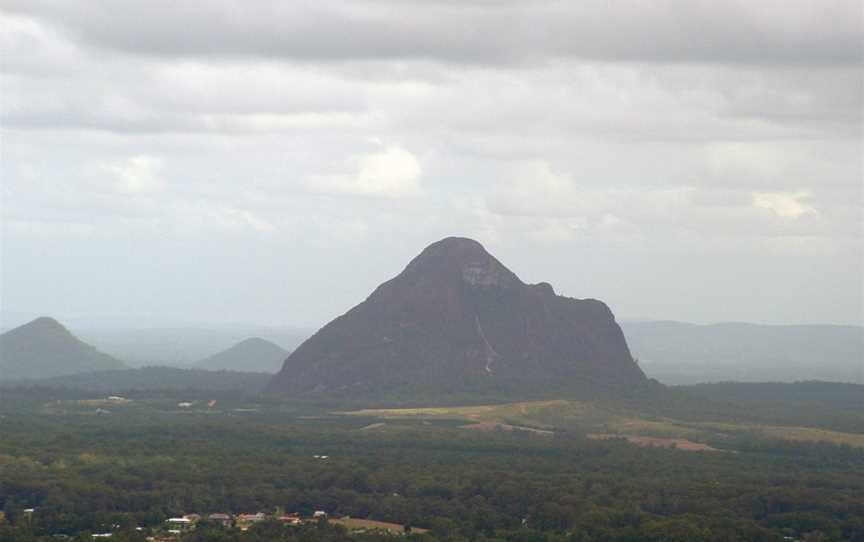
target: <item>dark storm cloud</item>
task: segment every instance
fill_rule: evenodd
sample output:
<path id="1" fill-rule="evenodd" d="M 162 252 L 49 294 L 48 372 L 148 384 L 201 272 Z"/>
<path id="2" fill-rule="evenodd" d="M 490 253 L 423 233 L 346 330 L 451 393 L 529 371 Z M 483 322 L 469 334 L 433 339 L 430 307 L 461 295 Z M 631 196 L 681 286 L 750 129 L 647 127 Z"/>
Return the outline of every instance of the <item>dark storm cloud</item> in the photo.
<path id="1" fill-rule="evenodd" d="M 254 10 L 244 1 L 221 1 L 194 3 L 159 0 L 144 2 L 95 1 L 82 4 L 41 0 L 10 0 L 7 9 L 47 20 L 75 39 L 95 47 L 156 56 L 216 57 L 220 56 L 265 57 L 307 61 L 423 59 L 462 64 L 526 64 L 556 58 L 576 58 L 619 61 L 848 64 L 862 61 L 861 4 L 855 0 L 811 1 L 725 2 L 694 1 L 546 2 L 278 2 L 256 3 Z"/>

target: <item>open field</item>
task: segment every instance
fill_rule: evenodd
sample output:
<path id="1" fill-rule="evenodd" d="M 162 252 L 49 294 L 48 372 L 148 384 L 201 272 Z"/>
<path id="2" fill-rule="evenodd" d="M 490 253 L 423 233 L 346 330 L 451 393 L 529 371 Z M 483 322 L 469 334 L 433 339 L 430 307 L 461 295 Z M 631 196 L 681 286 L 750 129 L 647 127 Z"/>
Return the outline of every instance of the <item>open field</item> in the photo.
<path id="1" fill-rule="evenodd" d="M 764 435 L 776 438 L 795 441 L 815 441 L 830 442 L 836 444 L 844 444 L 852 446 L 864 448 L 864 434 L 847 433 L 816 428 L 806 427 L 772 426 L 757 426 L 755 430 Z"/>
<path id="2" fill-rule="evenodd" d="M 722 451 L 706 444 L 691 441 L 687 439 L 681 439 L 657 437 L 631 436 L 624 436 L 623 438 L 632 444 L 644 447 L 651 447 L 672 448 L 685 451 Z M 623 436 L 616 434 L 605 434 L 591 433 L 587 435 L 589 439 L 596 440 L 605 440 L 619 438 Z"/>
<path id="3" fill-rule="evenodd" d="M 404 532 L 404 525 L 400 524 L 373 520 L 352 518 L 348 517 L 334 519 L 329 519 L 330 523 L 336 524 L 344 526 L 350 530 L 383 530 L 395 534 Z M 427 529 L 412 527 L 411 531 L 420 534 L 428 532 Z"/>
<path id="4" fill-rule="evenodd" d="M 864 434 L 835 431 L 815 427 L 787 426 L 738 422 L 693 422 L 661 417 L 644 417 L 634 412 L 614 412 L 592 403 L 562 400 L 550 400 L 492 405 L 394 409 L 369 409 L 340 413 L 349 416 L 360 416 L 383 420 L 448 420 L 465 421 L 461 428 L 479 430 L 523 430 L 550 436 L 558 431 L 577 428 L 605 438 L 623 437 L 632 443 L 644 446 L 674 446 L 689 450 L 714 450 L 705 442 L 744 433 L 793 441 L 826 442 L 864 448 Z"/>
<path id="5" fill-rule="evenodd" d="M 609 419 L 609 414 L 590 403 L 564 400 L 548 400 L 510 403 L 491 405 L 392 409 L 367 409 L 341 413 L 353 416 L 364 416 L 385 419 L 462 420 L 475 423 L 484 422 L 509 423 L 515 425 L 544 429 L 563 428 L 568 421 L 603 420 Z"/>
<path id="6" fill-rule="evenodd" d="M 487 421 L 486 421 L 459 426 L 464 429 L 469 429 L 483 431 L 494 431 L 498 430 L 503 431 L 526 431 L 535 434 L 547 436 L 551 436 L 554 435 L 554 431 L 550 430 L 527 427 Z"/>

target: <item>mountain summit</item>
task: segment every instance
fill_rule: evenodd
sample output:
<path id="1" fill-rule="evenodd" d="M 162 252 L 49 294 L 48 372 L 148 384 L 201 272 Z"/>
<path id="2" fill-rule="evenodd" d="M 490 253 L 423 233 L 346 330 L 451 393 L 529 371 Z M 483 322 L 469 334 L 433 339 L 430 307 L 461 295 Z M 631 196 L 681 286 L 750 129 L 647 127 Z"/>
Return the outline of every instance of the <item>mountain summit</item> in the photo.
<path id="1" fill-rule="evenodd" d="M 209 370 L 224 370 L 273 373 L 278 371 L 289 352 L 276 344 L 261 338 L 253 337 L 242 341 L 229 348 L 196 363 L 196 367 Z"/>
<path id="2" fill-rule="evenodd" d="M 427 247 L 397 276 L 379 286 L 366 300 L 325 326 L 290 355 L 267 389 L 273 394 L 300 395 L 316 392 L 332 392 L 351 395 L 409 395 L 413 393 L 492 391 L 527 397 L 553 393 L 602 393 L 613 390 L 623 391 L 646 382 L 645 376 L 633 360 L 621 330 L 605 303 L 591 299 L 578 300 L 557 295 L 550 284 L 527 285 L 484 249 L 481 244 L 468 238 L 446 238 Z"/>
<path id="3" fill-rule="evenodd" d="M 40 317 L 26 324 L 8 331 L 0 336 L 0 380 L 32 378 L 46 378 L 86 372 L 126 368 L 123 363 L 110 356 L 79 340 L 55 319 L 48 317 Z"/>

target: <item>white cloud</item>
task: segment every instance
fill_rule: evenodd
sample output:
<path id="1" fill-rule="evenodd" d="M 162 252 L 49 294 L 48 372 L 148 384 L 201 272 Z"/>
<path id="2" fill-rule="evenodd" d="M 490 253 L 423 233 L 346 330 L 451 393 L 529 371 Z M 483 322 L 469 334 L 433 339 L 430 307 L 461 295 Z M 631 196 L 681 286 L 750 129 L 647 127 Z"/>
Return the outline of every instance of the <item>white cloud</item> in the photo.
<path id="1" fill-rule="evenodd" d="M 164 162 L 158 157 L 139 155 L 123 160 L 102 164 L 101 169 L 109 174 L 112 180 L 112 187 L 117 191 L 130 194 L 151 193 L 161 190 L 164 186 L 164 180 L 158 175 Z"/>
<path id="2" fill-rule="evenodd" d="M 762 209 L 770 210 L 778 216 L 785 219 L 797 219 L 805 215 L 814 215 L 818 214 L 817 210 L 806 201 L 810 198 L 809 192 L 805 190 L 800 190 L 793 192 L 761 192 L 753 194 L 753 206 Z"/>
<path id="3" fill-rule="evenodd" d="M 414 154 L 399 147 L 391 146 L 382 150 L 359 156 L 353 160 L 356 171 L 353 175 L 317 175 L 310 177 L 306 183 L 307 188 L 314 192 L 394 198 L 418 195 L 421 189 L 420 181 L 423 171 L 420 163 Z"/>
<path id="4" fill-rule="evenodd" d="M 418 192 L 420 188 L 419 181 L 422 171 L 420 163 L 412 153 L 397 147 L 389 147 L 382 151 L 364 156 L 360 160 L 360 170 L 356 180 L 358 191 L 362 193 L 396 196 Z"/>

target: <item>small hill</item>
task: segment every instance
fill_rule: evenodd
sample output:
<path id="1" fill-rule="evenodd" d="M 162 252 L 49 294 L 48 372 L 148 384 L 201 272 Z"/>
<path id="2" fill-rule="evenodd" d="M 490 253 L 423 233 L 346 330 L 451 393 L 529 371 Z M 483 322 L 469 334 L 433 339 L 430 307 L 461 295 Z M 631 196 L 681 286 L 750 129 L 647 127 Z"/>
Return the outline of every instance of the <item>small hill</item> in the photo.
<path id="1" fill-rule="evenodd" d="M 70 333 L 64 326 L 52 318 L 42 317 L 0 335 L 0 380 L 46 378 L 95 371 L 99 371 L 125 368 L 123 363 L 83 342 Z"/>
<path id="2" fill-rule="evenodd" d="M 448 238 L 426 247 L 399 275 L 379 286 L 366 300 L 327 325 L 293 352 L 268 387 L 268 392 L 285 396 L 328 393 L 344 397 L 359 396 L 399 398 L 436 399 L 451 393 L 484 394 L 497 398 L 549 396 L 562 394 L 603 395 L 616 391 L 627 392 L 648 382 L 630 354 L 622 332 L 609 308 L 599 300 L 560 297 L 548 283 L 526 284 L 474 240 L 463 238 Z"/>
<path id="3" fill-rule="evenodd" d="M 224 370 L 271 373 L 276 373 L 281 367 L 289 352 L 276 344 L 260 338 L 255 337 L 244 340 L 227 349 L 198 362 L 194 367 L 210 370 Z"/>

